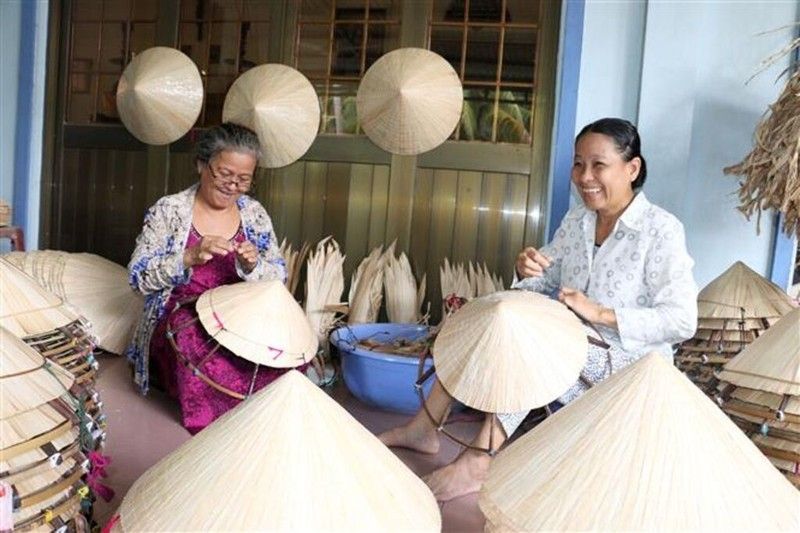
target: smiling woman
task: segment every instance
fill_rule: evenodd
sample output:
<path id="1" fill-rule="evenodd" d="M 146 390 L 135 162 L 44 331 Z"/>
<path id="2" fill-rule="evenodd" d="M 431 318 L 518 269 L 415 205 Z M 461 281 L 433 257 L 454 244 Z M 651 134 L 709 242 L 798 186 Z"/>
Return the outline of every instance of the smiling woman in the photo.
<path id="1" fill-rule="evenodd" d="M 132 343 L 128 350 L 128 356 L 135 366 L 135 380 L 143 392 L 148 391 L 150 363 L 156 371 L 158 384 L 180 400 L 184 426 L 194 434 L 240 402 L 239 398 L 224 393 L 208 384 L 209 380 L 241 396 L 264 387 L 281 374 L 280 370 L 260 369 L 222 348 L 210 350 L 208 336 L 195 319 L 194 302 L 202 293 L 217 286 L 239 282 L 276 279 L 285 280 L 286 272 L 269 216 L 257 201 L 247 196 L 261 151 L 257 135 L 247 128 L 231 123 L 225 123 L 206 131 L 196 147 L 196 166 L 200 182 L 182 192 L 162 198 L 148 211 L 129 266 L 129 279 L 132 287 L 146 296 L 145 309 Z M 180 365 L 166 335 L 168 323 L 194 324 L 178 331 L 173 339 L 177 348 L 207 379 L 203 380 L 184 365 Z"/>

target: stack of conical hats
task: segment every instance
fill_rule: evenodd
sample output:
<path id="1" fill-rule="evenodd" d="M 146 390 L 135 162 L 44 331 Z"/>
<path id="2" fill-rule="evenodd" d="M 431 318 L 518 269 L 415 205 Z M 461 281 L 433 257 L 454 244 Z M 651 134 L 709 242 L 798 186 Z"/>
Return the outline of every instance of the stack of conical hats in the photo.
<path id="1" fill-rule="evenodd" d="M 121 504 L 117 529 L 124 531 L 230 530 L 309 531 L 440 531 L 441 516 L 435 499 L 426 485 L 374 436 L 332 399 L 297 371 L 291 370 L 261 391 L 246 400 L 147 471 L 134 483 Z"/>
<path id="2" fill-rule="evenodd" d="M 561 410 L 504 450 L 493 462 L 478 501 L 488 521 L 488 529 L 526 531 L 543 530 L 664 531 L 796 530 L 800 527 L 800 495 L 719 408 L 659 354 L 653 353 L 624 369 Z"/>
<path id="3" fill-rule="evenodd" d="M 737 262 L 706 286 L 698 295 L 698 329 L 693 338 L 681 344 L 675 356 L 676 364 L 693 382 L 711 396 L 715 393 L 717 381 L 714 373 L 752 342 L 781 317 L 794 308 L 792 301 L 784 291 L 758 274 L 741 262 Z"/>
<path id="4" fill-rule="evenodd" d="M 105 438 L 102 406 L 95 388 L 95 374 L 99 366 L 93 354 L 94 345 L 85 323 L 82 318 L 65 305 L 59 297 L 42 287 L 32 278 L 0 257 L 0 325 L 45 357 L 70 371 L 75 377 L 74 393 L 81 400 L 81 410 L 87 418 L 84 422 L 90 426 L 94 439 L 93 448 L 99 447 Z"/>
<path id="5" fill-rule="evenodd" d="M 745 431 L 765 454 L 796 486 L 800 487 L 800 309 L 796 309 L 786 315 L 727 364 L 719 374 L 720 379 L 718 400 L 731 419 Z"/>
<path id="6" fill-rule="evenodd" d="M 556 399 L 577 381 L 587 358 L 588 340 L 582 324 L 566 306 L 542 295 L 527 291 L 500 291 L 470 301 L 445 321 L 432 349 L 438 380 L 452 396 L 468 406 L 487 412 L 506 413 L 525 411 L 545 405 Z"/>
<path id="7" fill-rule="evenodd" d="M 126 268 L 96 255 L 85 253 L 72 253 L 50 250 L 27 252 L 11 252 L 3 257 L 37 280 L 39 284 L 67 302 L 88 320 L 99 347 L 111 353 L 122 354 L 127 347 L 143 308 L 143 298 L 129 287 Z"/>
<path id="8" fill-rule="evenodd" d="M 13 517 L 15 530 L 56 529 L 78 518 L 81 509 L 82 479 L 88 465 L 81 451 L 77 422 L 67 402 L 73 401 L 68 392 L 75 379 L 68 371 L 49 361 L 4 328 L 0 327 L 0 480 L 9 483 L 13 488 L 15 499 Z"/>

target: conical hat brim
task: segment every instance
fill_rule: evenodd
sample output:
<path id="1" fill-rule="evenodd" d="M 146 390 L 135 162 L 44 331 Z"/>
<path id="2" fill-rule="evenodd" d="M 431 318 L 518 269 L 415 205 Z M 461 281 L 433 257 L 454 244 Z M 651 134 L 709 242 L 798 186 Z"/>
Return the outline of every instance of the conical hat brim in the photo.
<path id="1" fill-rule="evenodd" d="M 207 291 L 198 299 L 196 307 L 199 318 L 204 328 L 215 340 L 235 354 L 254 363 L 277 368 L 292 368 L 308 362 L 315 356 L 318 345 L 317 337 L 303 310 L 280 281 L 263 281 L 259 282 L 244 282 L 223 286 Z"/>
<path id="2" fill-rule="evenodd" d="M 69 426 L 65 431 L 39 446 L 15 455 L 0 462 L 0 466 L 3 472 L 8 472 L 25 470 L 31 466 L 42 462 L 50 456 L 42 449 L 48 444 L 57 451 L 62 452 L 78 442 L 79 430 L 76 426 Z"/>
<path id="3" fill-rule="evenodd" d="M 0 420 L 0 461 L 6 461 L 15 456 L 8 449 L 12 447 L 48 433 L 63 425 L 67 431 L 72 424 L 65 416 L 49 404 L 44 404 L 35 408 L 13 416 Z"/>
<path id="4" fill-rule="evenodd" d="M 403 155 L 412 155 L 428 151 L 443 143 L 452 133 L 460 120 L 463 103 L 463 93 L 458 74 L 444 58 L 428 50 L 417 48 L 404 48 L 389 52 L 376 61 L 367 71 L 360 83 L 357 95 L 357 111 L 359 122 L 367 136 L 378 146 L 391 153 Z"/>
<path id="5" fill-rule="evenodd" d="M 133 59 L 124 70 L 119 82 L 116 95 L 117 107 L 121 120 L 125 126 L 136 138 L 145 143 L 155 145 L 165 145 L 180 139 L 192 128 L 200 113 L 203 100 L 203 85 L 199 70 L 189 57 L 176 49 L 164 47 L 153 47 L 142 52 Z"/>
<path id="6" fill-rule="evenodd" d="M 588 342 L 584 328 L 574 314 L 563 305 L 542 295 L 527 291 L 503 291 L 472 300 L 446 320 L 432 347 L 438 380 L 452 396 L 468 406 L 487 412 L 511 413 L 532 409 L 549 403 L 561 395 L 577 381 L 587 358 Z"/>
<path id="7" fill-rule="evenodd" d="M 296 371 L 290 371 L 219 419 L 150 469 L 134 483 L 120 506 L 121 522 L 125 531 L 225 530 L 308 531 L 401 531 L 416 530 L 439 531 L 441 526 L 440 512 L 432 493 L 392 452 L 325 393 Z M 225 490 L 225 505 L 219 505 L 219 490 Z"/>
<path id="8" fill-rule="evenodd" d="M 268 168 L 276 168 L 289 165 L 304 155 L 315 139 L 320 123 L 320 108 L 317 94 L 308 79 L 295 69 L 281 64 L 265 64 L 250 69 L 237 78 L 227 94 L 223 109 L 223 121 L 236 123 L 249 128 L 257 133 L 263 150 L 263 156 L 259 161 L 259 165 Z"/>
<path id="9" fill-rule="evenodd" d="M 671 530 L 678 531 L 779 530 L 800 528 L 800 495 L 745 435 L 706 397 L 661 355 L 652 353 L 595 387 L 511 445 L 495 458 L 480 496 L 480 507 L 493 523 L 510 523 L 518 530 Z"/>
<path id="10" fill-rule="evenodd" d="M 739 354 L 727 363 L 719 375 L 719 379 L 741 386 L 782 395 L 787 394 L 800 397 L 800 309 L 795 309 L 786 315 L 749 345 Z"/>
<path id="11" fill-rule="evenodd" d="M 727 318 L 738 319 L 745 318 L 779 317 L 789 312 L 794 308 L 788 295 L 776 285 L 758 274 L 741 262 L 739 260 L 722 274 L 707 285 L 698 295 L 698 316 L 704 319 L 719 318 Z"/>

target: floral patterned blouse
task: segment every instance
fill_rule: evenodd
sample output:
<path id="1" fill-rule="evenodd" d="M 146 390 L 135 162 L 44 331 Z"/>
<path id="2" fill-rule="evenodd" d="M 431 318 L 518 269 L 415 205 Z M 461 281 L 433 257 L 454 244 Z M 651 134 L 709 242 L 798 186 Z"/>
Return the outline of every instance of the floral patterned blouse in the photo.
<path id="1" fill-rule="evenodd" d="M 134 365 L 136 383 L 144 394 L 148 389 L 149 345 L 155 326 L 164 313 L 166 305 L 174 288 L 189 281 L 193 271 L 183 266 L 183 253 L 192 225 L 192 212 L 198 184 L 181 192 L 161 198 L 146 213 L 142 231 L 136 241 L 136 246 L 128 266 L 130 286 L 145 296 L 144 311 L 127 352 L 127 357 Z M 270 218 L 259 202 L 243 194 L 237 201 L 243 231 L 247 239 L 257 246 L 259 253 L 258 262 L 252 272 L 246 274 L 237 263 L 237 273 L 242 280 L 249 281 L 276 279 L 286 280 L 285 262 L 280 253 Z"/>

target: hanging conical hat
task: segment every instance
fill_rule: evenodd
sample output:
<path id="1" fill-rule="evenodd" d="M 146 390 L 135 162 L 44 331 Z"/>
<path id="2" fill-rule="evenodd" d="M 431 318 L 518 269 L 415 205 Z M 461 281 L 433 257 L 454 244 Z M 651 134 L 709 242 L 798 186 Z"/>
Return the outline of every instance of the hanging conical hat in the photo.
<path id="1" fill-rule="evenodd" d="M 74 381 L 73 375 L 53 362 L 47 362 L 38 352 L 0 326 L 0 418 L 4 419 L 46 403 L 68 392 Z"/>
<path id="2" fill-rule="evenodd" d="M 789 296 L 776 285 L 755 272 L 741 261 L 737 261 L 722 274 L 711 282 L 698 295 L 698 315 L 704 319 L 719 318 L 730 318 L 737 319 L 779 317 L 787 313 L 794 307 Z"/>
<path id="3" fill-rule="evenodd" d="M 203 83 L 198 68 L 189 57 L 176 49 L 164 47 L 153 47 L 142 52 L 133 59 L 125 69 L 119 81 L 116 98 L 119 115 L 124 125 L 136 138 L 145 143 L 155 145 L 165 145 L 180 139 L 192 128 L 200 113 L 203 100 Z"/>
<path id="4" fill-rule="evenodd" d="M 493 524 L 505 524 L 515 530 L 698 531 L 800 529 L 800 494 L 721 410 L 663 357 L 653 352 L 592 389 L 504 450 L 494 461 L 480 496 L 480 507 Z"/>
<path id="5" fill-rule="evenodd" d="M 587 358 L 588 343 L 585 331 L 579 320 L 566 306 L 539 294 L 527 291 L 503 291 L 472 300 L 446 320 L 432 347 L 438 380 L 452 396 L 468 406 L 487 412 L 509 413 L 527 410 L 545 405 L 557 398 L 576 382 Z"/>
<path id="6" fill-rule="evenodd" d="M 0 325 L 19 337 L 37 334 L 56 329 L 78 319 L 77 315 L 65 307 L 62 300 L 42 287 L 33 279 L 0 257 L 0 306 Z"/>
<path id="7" fill-rule="evenodd" d="M 727 363 L 719 376 L 721 380 L 745 387 L 780 394 L 800 395 L 800 309 L 796 309 L 783 316 L 778 322 L 745 348 L 742 352 Z"/>
<path id="8" fill-rule="evenodd" d="M 202 325 L 215 340 L 235 354 L 255 363 L 278 368 L 296 367 L 310 361 L 315 356 L 318 345 L 317 337 L 303 310 L 279 280 L 256 282 L 244 282 L 219 287 L 205 292 L 197 301 L 196 308 Z"/>
<path id="9" fill-rule="evenodd" d="M 454 130 L 460 120 L 463 102 L 462 86 L 457 73 L 445 59 L 433 52 L 418 48 L 403 48 L 385 54 L 368 69 L 360 83 L 357 95 L 357 112 L 360 124 L 367 136 L 378 146 L 391 153 L 405 155 L 417 154 L 431 150 L 444 142 Z"/>
<path id="10" fill-rule="evenodd" d="M 308 79 L 295 69 L 281 64 L 265 64 L 250 69 L 237 78 L 227 94 L 223 109 L 223 121 L 236 123 L 249 128 L 257 133 L 264 153 L 258 164 L 267 168 L 277 168 L 291 164 L 305 154 L 316 137 L 320 121 L 320 107 L 316 92 Z"/>
<path id="11" fill-rule="evenodd" d="M 290 371 L 219 419 L 150 469 L 134 483 L 120 506 L 121 525 L 125 531 L 239 531 L 248 530 L 281 531 L 405 531 L 416 530 L 439 531 L 441 526 L 440 512 L 432 493 L 392 452 L 325 393 L 296 371 Z M 221 491 L 225 494 L 224 502 L 220 502 Z"/>

